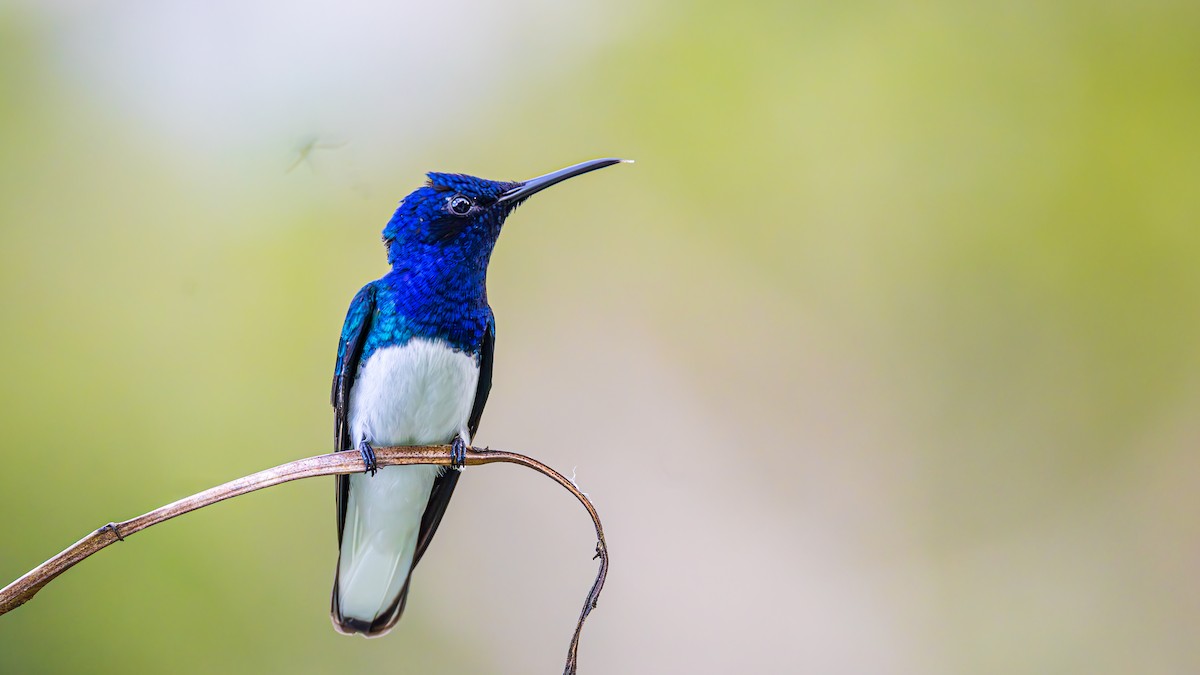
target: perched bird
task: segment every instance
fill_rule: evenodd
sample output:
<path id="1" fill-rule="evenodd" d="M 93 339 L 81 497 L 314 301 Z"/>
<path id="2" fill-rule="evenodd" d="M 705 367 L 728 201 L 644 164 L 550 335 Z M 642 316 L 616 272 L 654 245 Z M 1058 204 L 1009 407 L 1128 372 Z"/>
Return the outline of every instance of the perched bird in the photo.
<path id="1" fill-rule="evenodd" d="M 492 181 L 461 174 L 429 173 L 427 184 L 404 198 L 382 233 L 392 271 L 362 288 L 351 302 L 339 342 L 332 394 L 335 417 L 335 448 L 340 451 L 358 450 L 367 466 L 366 473 L 337 477 L 336 496 L 339 557 L 332 597 L 331 619 L 339 632 L 378 637 L 392 628 L 403 612 L 413 570 L 434 536 L 460 475 L 466 450 L 476 432 L 491 387 L 495 324 L 486 296 L 486 268 L 506 217 L 529 196 L 566 179 L 621 162 L 617 159 L 596 159 L 523 182 Z M 453 444 L 454 469 L 430 465 L 376 467 L 373 446 Z"/>

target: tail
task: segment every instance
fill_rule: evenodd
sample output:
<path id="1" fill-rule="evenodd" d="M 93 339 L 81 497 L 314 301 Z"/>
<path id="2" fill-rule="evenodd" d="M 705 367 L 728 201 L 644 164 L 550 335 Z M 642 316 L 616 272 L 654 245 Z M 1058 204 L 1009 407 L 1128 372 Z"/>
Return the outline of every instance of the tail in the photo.
<path id="1" fill-rule="evenodd" d="M 341 523 L 339 560 L 333 589 L 331 615 L 336 629 L 345 634 L 361 633 L 368 637 L 383 635 L 393 627 L 403 613 L 423 519 L 434 481 L 440 467 L 423 465 L 384 467 L 375 476 L 357 475 L 339 477 L 340 507 L 345 510 Z"/>

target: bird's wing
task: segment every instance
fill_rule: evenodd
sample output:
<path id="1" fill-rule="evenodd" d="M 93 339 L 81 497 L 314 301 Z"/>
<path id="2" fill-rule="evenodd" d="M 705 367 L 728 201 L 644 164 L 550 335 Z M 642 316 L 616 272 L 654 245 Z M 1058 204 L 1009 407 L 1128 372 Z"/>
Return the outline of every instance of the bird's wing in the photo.
<path id="1" fill-rule="evenodd" d="M 339 343 L 331 396 L 331 402 L 335 410 L 335 451 L 355 450 L 355 440 L 350 437 L 349 420 L 350 392 L 358 370 L 364 344 L 374 316 L 376 307 L 375 286 L 369 283 L 361 289 L 352 301 L 346 317 Z M 339 546 L 345 521 L 349 487 L 348 475 L 338 475 L 336 482 L 337 526 Z"/>
<path id="2" fill-rule="evenodd" d="M 468 422 L 468 428 L 472 438 L 475 436 L 491 389 L 495 335 L 495 325 L 494 316 L 489 312 L 488 324 L 481 347 L 480 368 L 479 379 L 471 413 Z"/>

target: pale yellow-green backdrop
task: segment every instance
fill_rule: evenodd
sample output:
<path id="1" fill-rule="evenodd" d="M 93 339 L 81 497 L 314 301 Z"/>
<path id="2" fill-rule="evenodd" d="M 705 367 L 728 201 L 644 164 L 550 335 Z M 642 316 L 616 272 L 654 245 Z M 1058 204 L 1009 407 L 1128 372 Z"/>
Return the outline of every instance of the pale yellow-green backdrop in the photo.
<path id="1" fill-rule="evenodd" d="M 433 3 L 7 2 L 0 9 L 0 582 L 7 582 L 92 529 L 254 470 L 330 449 L 329 377 L 344 308 L 357 288 L 386 270 L 378 234 L 398 200 L 434 169 L 516 180 L 603 155 L 637 159 L 542 193 L 511 218 L 493 259 L 489 290 L 498 323 L 495 383 L 478 442 L 534 455 L 574 476 L 605 514 L 614 567 L 582 644 L 583 673 L 1131 674 L 1200 673 L 1200 3 L 1184 2 L 581 2 Z M 0 673 L 556 673 L 594 567 L 589 523 L 570 498 L 542 477 L 510 467 L 468 469 L 395 633 L 371 642 L 335 634 L 326 615 L 335 553 L 331 479 L 300 482 L 226 503 L 145 532 L 75 568 L 0 622 Z"/>

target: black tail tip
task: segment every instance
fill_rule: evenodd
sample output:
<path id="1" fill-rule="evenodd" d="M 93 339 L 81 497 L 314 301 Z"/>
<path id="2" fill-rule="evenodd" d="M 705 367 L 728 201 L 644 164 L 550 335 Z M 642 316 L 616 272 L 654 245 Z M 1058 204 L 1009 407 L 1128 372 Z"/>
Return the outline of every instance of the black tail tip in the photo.
<path id="1" fill-rule="evenodd" d="M 367 638 L 379 637 L 388 633 L 396 624 L 399 617 L 399 612 L 386 613 L 369 621 L 343 615 L 335 604 L 331 613 L 331 619 L 334 627 L 339 633 L 347 635 L 361 635 Z"/>
<path id="2" fill-rule="evenodd" d="M 338 616 L 335 615 L 331 617 L 335 628 L 338 632 L 348 635 L 360 634 L 369 637 L 374 637 L 387 632 L 386 629 L 381 630 L 371 622 L 354 618 Z"/>
<path id="3" fill-rule="evenodd" d="M 379 615 L 369 621 L 343 615 L 340 607 L 338 583 L 335 576 L 335 581 L 331 599 L 331 619 L 335 629 L 340 633 L 348 635 L 360 634 L 368 638 L 378 637 L 387 633 L 395 626 L 402 614 L 406 604 L 408 589 L 407 581 L 402 588 L 397 598 Z"/>

